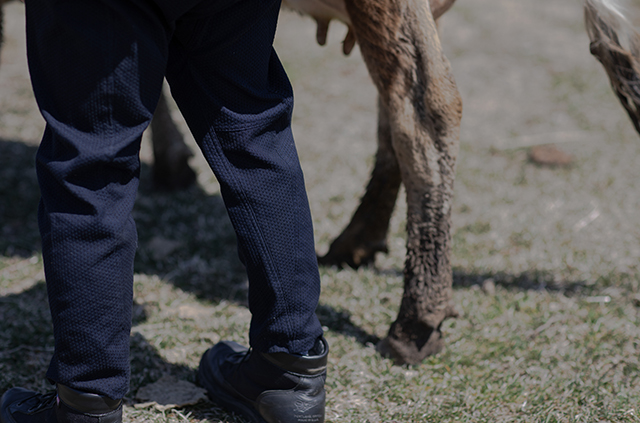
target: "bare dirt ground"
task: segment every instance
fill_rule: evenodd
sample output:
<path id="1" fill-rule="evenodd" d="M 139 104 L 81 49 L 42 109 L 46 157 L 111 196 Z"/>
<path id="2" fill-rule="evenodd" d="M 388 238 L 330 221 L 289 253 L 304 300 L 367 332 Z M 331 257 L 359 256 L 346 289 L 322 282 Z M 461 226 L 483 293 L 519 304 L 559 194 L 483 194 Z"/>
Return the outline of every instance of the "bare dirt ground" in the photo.
<path id="1" fill-rule="evenodd" d="M 322 269 L 324 291 L 320 312 L 334 350 L 329 384 L 328 416 L 331 421 L 425 421 L 425 416 L 464 421 L 540 421 L 553 415 L 552 421 L 628 421 L 636 419 L 620 398 L 638 398 L 637 378 L 623 379 L 639 369 L 637 300 L 640 251 L 640 139 L 611 90 L 603 69 L 590 54 L 579 0 L 459 0 L 442 21 L 441 36 L 463 99 L 464 109 L 453 218 L 455 297 L 463 316 L 445 327 L 449 351 L 415 369 L 396 369 L 376 356 L 370 342 L 384 335 L 399 302 L 404 251 L 404 204 L 398 203 L 389 239 L 390 255 L 378 257 L 375 269 L 351 270 Z M 143 172 L 143 188 L 137 213 L 141 238 L 136 282 L 150 287 L 136 290 L 140 316 L 134 334 L 134 357 L 152 348 L 163 361 L 176 364 L 173 373 L 188 374 L 207 345 L 226 335 L 242 342 L 248 319 L 242 301 L 244 278 L 236 260 L 230 233 L 224 217 L 216 182 L 197 153 L 193 163 L 199 170 L 199 189 L 179 197 L 162 197 L 148 192 L 148 171 Z M 347 58 L 340 53 L 345 27 L 333 23 L 327 47 L 316 46 L 314 22 L 290 12 L 283 12 L 275 46 L 290 75 L 296 95 L 294 130 L 306 179 L 320 254 L 347 223 L 366 184 L 375 151 L 376 95 L 357 49 Z M 34 180 L 29 165 L 44 125 L 32 97 L 25 62 L 23 8 L 18 2 L 6 6 L 6 38 L 0 63 L 0 176 L 13 185 L 1 185 L 0 295 L 8 297 L 33 290 L 42 298 L 35 213 Z M 216 317 L 192 342 L 185 331 L 171 343 L 160 329 L 179 308 L 169 306 L 197 300 L 196 311 Z M 43 372 L 50 348 L 30 350 L 34 359 L 19 366 L 0 353 L 1 385 L 20 383 L 39 386 L 42 372 L 24 379 L 6 373 L 22 367 Z M 530 148 L 551 143 L 573 157 L 568 167 L 547 167 L 530 162 Z M 590 354 L 597 346 L 576 347 L 583 339 L 580 330 L 603 345 L 613 338 L 617 343 L 601 357 L 617 357 L 614 365 Z M 225 295 L 201 293 L 199 283 L 211 279 L 230 283 Z M 133 389 L 160 375 L 134 364 Z M 511 394 L 495 394 L 491 387 L 506 386 L 492 379 L 525 380 Z M 600 383 L 618 372 L 626 387 L 611 390 Z M 556 325 L 561 328 L 542 345 L 530 341 Z M 523 346 L 502 337 L 531 332 Z M 184 220 L 192 220 L 197 240 L 184 235 Z M 218 256 L 211 255 L 200 246 L 223 242 Z M 168 232 L 156 234 L 161 220 L 175 222 Z M 591 388 L 572 394 L 560 387 L 584 386 Z M 215 332 L 239 318 L 235 331 Z M 161 283 L 166 280 L 185 290 L 175 293 Z M 0 348 L 18 348 L 0 335 Z M 130 414 L 132 421 L 150 420 L 149 415 Z M 146 164 L 151 162 L 147 143 L 141 154 Z M 170 210 L 172 203 L 179 203 L 186 212 Z M 13 310 L 0 305 L 0 318 Z M 558 356 L 545 362 L 545 351 Z"/>

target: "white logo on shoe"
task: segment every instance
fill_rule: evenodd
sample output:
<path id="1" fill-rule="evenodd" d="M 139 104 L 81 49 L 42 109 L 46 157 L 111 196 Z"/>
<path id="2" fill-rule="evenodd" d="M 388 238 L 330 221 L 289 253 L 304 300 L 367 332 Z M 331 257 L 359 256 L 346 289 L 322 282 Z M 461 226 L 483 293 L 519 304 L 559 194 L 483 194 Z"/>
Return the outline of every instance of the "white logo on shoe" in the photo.
<path id="1" fill-rule="evenodd" d="M 296 415 L 294 416 L 296 419 L 298 423 L 316 423 L 322 421 L 323 421 L 323 415 L 321 414 L 313 414 L 315 415 L 308 416 L 304 416 Z"/>
<path id="2" fill-rule="evenodd" d="M 315 406 L 316 405 L 312 402 L 297 400 L 294 404 L 294 410 L 295 412 L 304 413 L 306 412 Z"/>

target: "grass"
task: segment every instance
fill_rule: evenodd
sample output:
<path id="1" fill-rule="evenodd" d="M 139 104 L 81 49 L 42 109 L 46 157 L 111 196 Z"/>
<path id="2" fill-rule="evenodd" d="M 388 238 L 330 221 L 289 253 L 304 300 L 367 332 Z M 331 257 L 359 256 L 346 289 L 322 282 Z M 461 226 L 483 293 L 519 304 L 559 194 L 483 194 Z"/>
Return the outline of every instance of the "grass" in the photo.
<path id="1" fill-rule="evenodd" d="M 639 346 L 640 224 L 638 191 L 640 144 L 595 60 L 588 56 L 586 36 L 574 30 L 580 19 L 580 8 L 550 0 L 535 3 L 491 1 L 488 11 L 470 2 L 448 15 L 443 27 L 444 50 L 462 52 L 451 60 L 465 104 L 453 215 L 454 300 L 461 317 L 444 323 L 446 350 L 416 366 L 396 366 L 376 353 L 374 346 L 394 319 L 402 293 L 405 207 L 400 200 L 389 233 L 390 254 L 378 256 L 375 267 L 357 270 L 321 268 L 322 294 L 318 313 L 331 346 L 327 392 L 327 420 L 333 422 L 633 422 L 640 420 Z M 191 382 L 201 354 L 221 338 L 245 343 L 250 316 L 246 307 L 246 277 L 236 255 L 234 237 L 214 180 L 200 156 L 193 161 L 199 172 L 199 185 L 182 193 L 157 193 L 150 188 L 149 149 L 145 143 L 141 188 L 135 211 L 140 240 L 134 286 L 134 324 L 131 339 L 132 380 L 125 413 L 127 422 L 241 422 L 208 402 L 178 410 L 136 409 L 135 391 L 169 373 Z M 20 48 L 22 5 L 8 5 L 8 40 L 0 69 L 0 378 L 0 392 L 12 386 L 47 389 L 43 378 L 53 346 L 36 221 L 38 190 L 32 164 L 41 124 L 28 87 Z M 297 108 L 294 125 L 314 219 L 318 249 L 322 253 L 348 221 L 365 186 L 375 147 L 375 93 L 359 57 L 341 58 L 338 45 L 344 28 L 333 27 L 329 44 L 324 50 L 314 46 L 314 26 L 292 15 L 284 15 L 277 46 L 296 88 Z M 558 145 L 575 157 L 572 167 L 552 170 L 529 163 L 523 137 L 564 131 L 585 132 L 585 138 Z M 556 18 L 530 22 L 527 13 L 533 8 Z M 545 23 L 563 21 L 572 25 L 545 27 Z M 541 43 L 521 38 L 550 36 Z M 522 44 L 535 50 L 521 52 Z"/>
<path id="2" fill-rule="evenodd" d="M 455 287 L 454 299 L 463 315 L 445 325 L 448 346 L 445 352 L 414 367 L 396 366 L 376 354 L 373 343 L 392 319 L 401 290 L 399 278 L 367 270 L 358 271 L 322 269 L 323 297 L 319 313 L 332 348 L 327 389 L 329 398 L 327 408 L 329 421 L 635 421 L 639 401 L 638 382 L 638 310 L 636 300 L 615 295 L 615 290 L 610 290 L 612 301 L 608 303 L 593 303 L 586 296 L 545 289 L 527 289 L 499 280 L 495 292 L 486 294 L 477 284 Z M 249 316 L 245 306 L 226 300 L 210 302 L 158 278 L 138 276 L 135 284 L 136 316 L 132 339 L 132 398 L 136 388 L 156 380 L 168 372 L 190 381 L 200 356 L 207 347 L 223 338 L 246 342 Z M 41 376 L 52 345 L 44 286 L 37 281 L 33 287 L 15 295 L 5 295 L 0 303 L 2 343 L 2 387 L 17 385 L 42 388 Z M 130 421 L 179 421 L 182 417 L 177 413 L 127 408 Z M 191 413 L 189 421 L 215 421 L 228 419 L 224 412 L 202 405 L 179 411 L 184 415 Z M 4 268 L 2 283 L 5 287 L 10 272 Z"/>

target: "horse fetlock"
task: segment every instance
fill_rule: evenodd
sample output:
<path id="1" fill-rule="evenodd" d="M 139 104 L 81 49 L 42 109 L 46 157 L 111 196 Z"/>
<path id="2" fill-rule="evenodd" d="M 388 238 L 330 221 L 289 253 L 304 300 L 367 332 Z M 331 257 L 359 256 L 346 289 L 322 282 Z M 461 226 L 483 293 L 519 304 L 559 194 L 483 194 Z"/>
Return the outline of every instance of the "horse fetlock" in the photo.
<path id="1" fill-rule="evenodd" d="M 380 241 L 363 243 L 361 242 L 357 243 L 352 239 L 348 239 L 339 237 L 332 243 L 328 253 L 318 259 L 319 264 L 327 266 L 334 265 L 340 267 L 347 265 L 355 269 L 372 264 L 375 260 L 375 256 L 377 252 L 388 253 L 388 248 L 385 240 Z"/>

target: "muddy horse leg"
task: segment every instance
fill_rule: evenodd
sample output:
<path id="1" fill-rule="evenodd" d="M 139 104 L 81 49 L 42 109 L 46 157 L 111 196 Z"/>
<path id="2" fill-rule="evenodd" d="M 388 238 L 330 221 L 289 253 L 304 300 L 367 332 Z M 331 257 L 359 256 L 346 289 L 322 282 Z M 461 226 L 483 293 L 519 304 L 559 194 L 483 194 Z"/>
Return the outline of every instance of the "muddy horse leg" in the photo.
<path id="1" fill-rule="evenodd" d="M 376 155 L 375 165 L 365 193 L 351 221 L 341 234 L 333 241 L 327 254 L 319 259 L 319 263 L 323 265 L 341 265 L 345 263 L 354 268 L 374 262 L 376 252 L 388 252 L 386 238 L 390 220 L 396 200 L 401 182 L 400 169 L 391 142 L 391 129 L 389 125 L 388 112 L 383 104 L 379 101 L 378 138 L 378 149 Z"/>
<path id="2" fill-rule="evenodd" d="M 183 136 L 172 119 L 165 95 L 162 94 L 151 123 L 153 151 L 154 156 L 153 177 L 155 186 L 162 189 L 172 190 L 186 188 L 195 182 L 196 175 L 187 162 L 193 154 L 184 141 Z"/>
<path id="3" fill-rule="evenodd" d="M 382 103 L 388 112 L 392 143 L 407 193 L 407 254 L 404 273 L 404 292 L 399 314 L 379 348 L 382 353 L 390 356 L 400 363 L 417 363 L 428 355 L 438 352 L 442 347 L 440 327 L 444 319 L 455 314 L 450 306 L 452 279 L 450 259 L 451 250 L 450 221 L 456 158 L 459 145 L 459 130 L 461 115 L 461 100 L 453 78 L 448 60 L 444 57 L 433 16 L 426 2 L 419 0 L 347 0 L 347 6 L 362 53 L 372 78 L 378 89 Z"/>
<path id="4" fill-rule="evenodd" d="M 378 147 L 374 168 L 364 195 L 350 222 L 342 232 L 332 243 L 327 254 L 319 259 L 320 265 L 341 265 L 346 264 L 354 268 L 372 263 L 377 252 L 389 253 L 386 240 L 389 224 L 401 182 L 400 171 L 391 140 L 391 130 L 389 122 L 389 116 L 384 103 L 379 100 L 378 137 Z M 430 5 L 435 21 L 454 5 L 455 0 L 431 0 Z"/>

